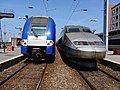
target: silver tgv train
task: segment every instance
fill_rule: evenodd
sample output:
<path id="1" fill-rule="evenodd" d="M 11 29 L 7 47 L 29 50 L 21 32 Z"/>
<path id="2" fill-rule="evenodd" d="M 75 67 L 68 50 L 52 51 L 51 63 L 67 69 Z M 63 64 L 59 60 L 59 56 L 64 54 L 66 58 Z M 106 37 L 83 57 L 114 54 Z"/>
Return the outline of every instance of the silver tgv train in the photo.
<path id="1" fill-rule="evenodd" d="M 106 54 L 106 50 L 105 46 L 103 42 L 97 35 L 93 34 L 89 28 L 84 26 L 64 26 L 64 27 L 60 35 L 60 37 L 57 43 L 58 47 L 63 51 L 68 58 L 74 58 L 83 59 L 87 59 L 92 60 L 93 58 L 95 62 L 95 59 L 102 59 L 104 58 Z"/>

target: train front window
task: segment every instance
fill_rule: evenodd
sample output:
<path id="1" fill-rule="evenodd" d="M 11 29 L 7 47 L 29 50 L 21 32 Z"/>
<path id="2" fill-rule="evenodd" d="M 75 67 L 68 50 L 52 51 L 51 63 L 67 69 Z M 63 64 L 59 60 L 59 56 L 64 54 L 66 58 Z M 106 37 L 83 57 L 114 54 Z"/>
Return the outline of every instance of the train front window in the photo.
<path id="1" fill-rule="evenodd" d="M 83 32 L 90 32 L 92 31 L 88 28 L 83 28 Z"/>
<path id="2" fill-rule="evenodd" d="M 69 28 L 68 33 L 75 32 L 80 32 L 79 28 Z"/>
<path id="3" fill-rule="evenodd" d="M 29 35 L 41 36 L 45 36 L 47 28 L 47 25 L 41 24 L 32 24 L 31 27 L 31 31 L 30 29 Z"/>

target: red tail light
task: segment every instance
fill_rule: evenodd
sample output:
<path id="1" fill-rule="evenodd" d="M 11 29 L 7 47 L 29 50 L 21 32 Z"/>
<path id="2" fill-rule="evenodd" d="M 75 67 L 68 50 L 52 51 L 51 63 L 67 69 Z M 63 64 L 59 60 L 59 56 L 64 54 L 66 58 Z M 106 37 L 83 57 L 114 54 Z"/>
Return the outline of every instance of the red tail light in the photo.
<path id="1" fill-rule="evenodd" d="M 25 45 L 28 43 L 24 42 Z"/>
<path id="2" fill-rule="evenodd" d="M 21 44 L 26 46 L 27 44 L 27 40 L 25 39 L 24 38 L 21 42 Z"/>
<path id="3" fill-rule="evenodd" d="M 50 43 L 47 43 L 47 45 L 50 45 Z"/>
<path id="4" fill-rule="evenodd" d="M 78 44 L 83 45 L 84 45 L 84 42 L 81 42 Z"/>
<path id="5" fill-rule="evenodd" d="M 55 43 L 51 40 L 47 40 L 47 45 L 50 46 L 54 44 Z"/>
<path id="6" fill-rule="evenodd" d="M 88 45 L 88 43 L 84 41 L 74 41 L 73 43 L 76 45 Z"/>

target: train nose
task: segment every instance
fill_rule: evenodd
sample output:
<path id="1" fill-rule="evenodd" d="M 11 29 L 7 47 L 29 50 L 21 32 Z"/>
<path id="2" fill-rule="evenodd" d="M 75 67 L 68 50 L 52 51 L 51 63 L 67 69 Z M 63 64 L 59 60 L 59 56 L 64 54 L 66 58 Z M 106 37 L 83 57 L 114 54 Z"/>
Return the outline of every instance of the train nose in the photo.
<path id="1" fill-rule="evenodd" d="M 82 58 L 95 59 L 100 59 L 105 58 L 106 52 L 105 50 L 98 50 L 97 48 L 97 50 L 93 48 L 89 48 L 91 47 L 87 48 L 77 48 L 77 50 L 81 51 L 78 53 L 78 57 L 79 56 Z"/>
<path id="2" fill-rule="evenodd" d="M 80 58 L 86 58 L 91 59 L 95 58 L 95 50 L 94 52 L 92 48 L 77 48 L 79 52 L 80 51 L 81 52 L 77 54 L 80 56 L 82 57 Z"/>
<path id="3" fill-rule="evenodd" d="M 105 46 L 104 46 L 103 42 L 99 41 L 90 41 L 92 42 L 88 41 L 82 41 L 78 40 L 73 42 L 75 46 L 76 46 L 78 51 L 80 51 L 79 56 L 83 57 L 81 58 L 95 59 L 100 59 L 105 58 L 106 52 Z"/>
<path id="4" fill-rule="evenodd" d="M 105 58 L 106 54 L 105 48 L 103 51 L 100 47 L 100 50 L 99 48 L 95 49 L 97 48 L 92 48 L 92 51 L 88 54 L 92 57 L 90 58 L 97 59 L 101 59 Z"/>
<path id="5" fill-rule="evenodd" d="M 106 54 L 106 49 L 104 48 L 94 48 L 95 58 L 97 59 L 101 59 L 105 58 Z"/>

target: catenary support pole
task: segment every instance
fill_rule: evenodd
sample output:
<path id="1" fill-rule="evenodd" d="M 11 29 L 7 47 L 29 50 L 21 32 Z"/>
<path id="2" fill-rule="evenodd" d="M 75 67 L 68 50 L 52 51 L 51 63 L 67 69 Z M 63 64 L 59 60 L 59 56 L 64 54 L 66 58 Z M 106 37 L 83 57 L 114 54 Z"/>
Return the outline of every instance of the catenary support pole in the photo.
<path id="1" fill-rule="evenodd" d="M 103 42 L 104 40 L 106 47 L 107 52 L 108 50 L 108 23 L 109 9 L 109 0 L 104 0 L 104 21 L 103 25 L 104 23 L 103 28 Z"/>

